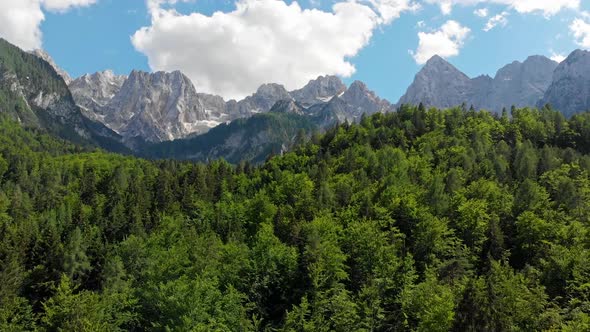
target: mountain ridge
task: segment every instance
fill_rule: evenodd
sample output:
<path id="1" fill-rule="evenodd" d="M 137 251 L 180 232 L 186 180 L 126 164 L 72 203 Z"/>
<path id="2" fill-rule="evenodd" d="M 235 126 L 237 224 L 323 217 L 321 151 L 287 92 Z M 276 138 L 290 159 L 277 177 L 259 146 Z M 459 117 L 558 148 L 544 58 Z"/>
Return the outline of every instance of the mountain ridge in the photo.
<path id="1" fill-rule="evenodd" d="M 533 55 L 522 61 L 514 61 L 499 69 L 494 76 L 482 75 L 471 78 L 440 56 L 434 55 L 420 70 L 404 95 L 396 105 L 378 96 L 362 82 L 356 80 L 347 87 L 337 76 L 319 76 L 297 90 L 287 91 L 284 86 L 275 83 L 263 84 L 251 95 L 239 101 L 232 100 L 226 101 L 221 97 L 198 92 L 188 77 L 179 71 L 150 73 L 134 70 L 127 76 L 115 75 L 111 70 L 85 75 L 74 80 L 66 88 L 79 106 L 83 114 L 80 123 L 95 121 L 90 132 L 101 133 L 125 144 L 137 153 L 143 153 L 139 150 L 148 145 L 156 146 L 163 142 L 189 141 L 220 125 L 266 113 L 279 113 L 302 118 L 316 130 L 322 130 L 345 121 L 359 121 L 362 115 L 395 111 L 403 104 L 420 104 L 442 108 L 454 107 L 463 104 L 497 112 L 506 107 L 514 106 L 518 107 L 551 104 L 568 116 L 590 108 L 590 53 L 576 49 L 561 65 L 543 56 Z M 38 93 L 26 102 L 48 111 L 56 101 L 48 94 Z M 32 90 L 19 84 L 18 77 L 4 72 L 1 78 L 4 86 L 16 86 L 11 91 L 27 91 Z M 289 146 L 294 138 L 287 135 L 267 135 L 267 139 L 280 139 L 282 146 Z M 53 60 L 46 54 L 36 54 L 64 80 Z M 18 109 L 22 118 L 40 122 L 25 106 Z M 257 127 L 243 121 L 240 130 Z M 64 105 L 52 109 L 63 112 L 68 113 Z"/>
<path id="2" fill-rule="evenodd" d="M 562 112 L 566 117 L 570 117 L 575 114 L 590 109 L 590 51 L 580 50 L 580 49 L 573 52 L 563 61 L 559 65 L 554 72 L 552 82 L 544 96 L 539 102 L 537 106 L 541 107 L 547 104 Z"/>
<path id="3" fill-rule="evenodd" d="M 42 129 L 59 137 L 83 145 L 93 145 L 119 152 L 127 153 L 128 149 L 122 146 L 119 136 L 101 124 L 86 118 L 74 101 L 73 97 L 63 77 L 55 68 L 55 62 L 49 62 L 37 54 L 25 52 L 0 37 L 0 111 L 26 127 Z"/>
<path id="4" fill-rule="evenodd" d="M 330 121 L 326 121 L 326 125 L 345 120 L 353 121 L 365 113 L 370 114 L 394 109 L 390 103 L 380 98 L 363 83 L 355 82 L 348 88 L 337 76 L 321 76 L 308 82 L 305 86 L 298 90 L 288 91 L 282 85 L 274 83 L 263 84 L 251 95 L 239 101 L 232 100 L 226 101 L 221 97 L 197 92 L 190 79 L 179 71 L 169 73 L 163 72 L 150 73 L 134 70 L 127 76 L 117 76 L 108 71 L 83 76 L 74 80 L 70 87 L 77 102 L 84 110 L 86 116 L 101 122 L 105 125 L 123 136 L 128 145 L 133 148 L 136 141 L 148 141 L 154 143 L 187 138 L 206 133 L 212 128 L 226 122 L 268 112 L 279 102 L 293 100 L 304 108 L 316 109 L 335 105 L 334 99 L 343 98 L 345 106 L 331 111 L 335 114 Z M 313 115 L 307 111 L 299 115 Z"/>
<path id="5" fill-rule="evenodd" d="M 514 106 L 520 107 L 533 106 L 541 99 L 551 83 L 553 73 L 559 64 L 543 56 L 537 55 L 530 56 L 523 62 L 515 61 L 499 69 L 493 78 L 487 75 L 481 75 L 474 78 L 469 77 L 450 63 L 439 56 L 434 55 L 417 74 L 406 92 L 400 99 L 397 105 L 423 103 L 425 106 L 443 108 L 458 106 L 462 104 L 472 105 L 478 109 L 487 109 L 494 112 L 500 112 L 502 108 Z"/>

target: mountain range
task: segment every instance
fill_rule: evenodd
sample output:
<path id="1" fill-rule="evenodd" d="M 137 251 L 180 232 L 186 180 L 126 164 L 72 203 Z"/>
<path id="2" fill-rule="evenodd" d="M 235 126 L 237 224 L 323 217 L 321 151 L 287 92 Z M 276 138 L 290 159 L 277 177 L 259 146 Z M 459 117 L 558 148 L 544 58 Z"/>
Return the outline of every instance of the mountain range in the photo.
<path id="1" fill-rule="evenodd" d="M 380 98 L 362 82 L 356 81 L 347 86 L 336 76 L 320 76 L 299 89 L 289 92 L 281 84 L 264 84 L 250 96 L 238 101 L 198 92 L 191 80 L 180 71 L 150 73 L 134 70 L 128 76 L 116 75 L 110 70 L 86 75 L 73 79 L 43 51 L 25 52 L 0 39 L 0 110 L 26 126 L 43 128 L 63 138 L 95 145 L 111 150 L 124 151 L 148 157 L 190 159 L 202 160 L 222 157 L 236 162 L 242 158 L 261 161 L 271 152 L 280 152 L 289 148 L 301 130 L 308 135 L 313 131 L 321 131 L 340 122 L 358 121 L 363 114 L 394 111 L 404 104 L 422 104 L 427 107 L 447 108 L 464 105 L 496 112 L 511 107 L 542 107 L 548 103 L 568 117 L 590 108 L 590 52 L 579 50 L 575 51 L 559 64 L 543 56 L 531 56 L 523 62 L 516 61 L 501 68 L 493 78 L 486 75 L 471 78 L 439 56 L 432 57 L 416 75 L 414 81 L 396 104 Z"/>
<path id="2" fill-rule="evenodd" d="M 484 109 L 495 112 L 499 112 L 504 108 L 534 106 L 541 100 L 552 83 L 554 70 L 558 67 L 558 63 L 542 56 L 529 56 L 523 63 L 516 61 L 500 69 L 494 78 L 484 75 L 474 78 L 470 78 L 441 57 L 435 55 L 425 65 L 416 76 L 406 93 L 400 100 L 398 104 L 415 104 L 422 103 L 428 107 L 447 108 L 457 106 L 464 103 L 477 109 Z"/>
<path id="3" fill-rule="evenodd" d="M 205 133 L 216 126 L 242 118 L 248 118 L 256 114 L 269 112 L 279 101 L 295 101 L 306 110 L 305 114 L 312 115 L 329 112 L 328 121 L 323 121 L 322 126 L 329 125 L 337 121 L 353 121 L 363 114 L 394 110 L 392 105 L 378 97 L 361 82 L 355 82 L 348 88 L 336 76 L 320 76 L 297 91 L 287 91 L 281 84 L 264 84 L 253 94 L 240 101 L 225 101 L 222 97 L 198 93 L 188 77 L 178 71 L 170 73 L 161 72 L 151 73 L 134 71 L 127 77 L 115 75 L 109 71 L 83 76 L 71 82 L 70 87 L 74 98 L 88 117 L 101 122 L 122 136 L 126 142 L 132 144 L 139 139 L 154 143 L 186 138 Z"/>

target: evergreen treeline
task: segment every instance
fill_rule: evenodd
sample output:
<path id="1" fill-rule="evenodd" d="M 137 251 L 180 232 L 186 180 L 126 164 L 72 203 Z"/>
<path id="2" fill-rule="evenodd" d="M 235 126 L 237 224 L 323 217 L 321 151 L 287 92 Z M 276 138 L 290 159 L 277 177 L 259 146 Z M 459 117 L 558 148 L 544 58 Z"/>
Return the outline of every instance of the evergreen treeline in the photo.
<path id="1" fill-rule="evenodd" d="M 223 161 L 200 164 L 165 161 L 150 161 L 101 152 L 86 152 L 38 132 L 26 131 L 11 121 L 0 121 L 0 330 L 95 331 L 485 331 L 588 331 L 590 325 L 590 112 L 567 120 L 555 110 L 512 109 L 512 116 L 455 109 L 443 111 L 403 105 L 399 112 L 364 117 L 358 125 L 344 124 L 300 142 L 293 152 L 272 158 L 258 168 L 245 163 L 233 166 Z"/>

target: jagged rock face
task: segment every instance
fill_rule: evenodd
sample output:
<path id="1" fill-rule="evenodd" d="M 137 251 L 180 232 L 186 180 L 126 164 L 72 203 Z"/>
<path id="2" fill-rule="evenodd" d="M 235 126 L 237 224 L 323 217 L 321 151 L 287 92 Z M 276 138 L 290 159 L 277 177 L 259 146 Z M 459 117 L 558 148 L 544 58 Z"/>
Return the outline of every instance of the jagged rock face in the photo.
<path id="1" fill-rule="evenodd" d="M 301 89 L 293 91 L 290 94 L 295 100 L 304 106 L 308 107 L 318 103 L 330 101 L 332 98 L 341 94 L 347 89 L 343 82 L 337 76 L 321 76 L 316 79 L 309 82 L 306 86 Z"/>
<path id="2" fill-rule="evenodd" d="M 348 111 L 348 115 L 357 118 L 364 114 L 370 115 L 376 113 L 390 111 L 391 109 L 391 104 L 385 100 L 380 99 L 374 92 L 369 90 L 365 84 L 359 81 L 355 81 L 350 86 L 339 98 L 341 99 L 349 106 Z"/>
<path id="3" fill-rule="evenodd" d="M 281 113 L 289 113 L 301 115 L 305 115 L 305 109 L 302 105 L 297 102 L 293 100 L 282 100 L 275 103 L 275 105 L 271 108 L 270 112 Z"/>
<path id="4" fill-rule="evenodd" d="M 198 93 L 198 97 L 204 108 L 206 113 L 209 120 L 208 126 L 211 128 L 221 123 L 224 123 L 232 120 L 226 109 L 227 104 L 223 98 L 219 96 L 213 95 L 208 94 Z"/>
<path id="5" fill-rule="evenodd" d="M 517 107 L 535 106 L 550 86 L 554 71 L 557 67 L 558 63 L 542 56 L 531 56 L 522 63 L 518 62 L 514 62 L 504 67 L 498 71 L 494 80 L 490 97 L 483 106 L 494 111 L 499 111 L 504 107 L 509 108 L 513 105 Z"/>
<path id="6" fill-rule="evenodd" d="M 38 50 L 31 53 L 27 53 L 0 39 L 0 47 L 20 51 L 19 58 L 30 62 L 29 58 L 39 58 L 37 63 L 31 65 L 27 73 L 19 76 L 8 67 L 2 66 L 2 59 L 0 59 L 0 89 L 7 89 L 14 98 L 21 99 L 29 110 L 22 109 L 17 116 L 17 120 L 27 125 L 40 126 L 51 126 L 44 118 L 50 118 L 58 126 L 67 126 L 78 135 L 85 139 L 90 138 L 90 133 L 85 126 L 83 117 L 74 102 L 61 74 L 57 72 L 57 67 L 46 52 Z"/>
<path id="7" fill-rule="evenodd" d="M 94 117 L 102 113 L 101 109 L 105 107 L 121 89 L 127 77 L 123 75 L 115 75 L 110 69 L 102 72 L 98 72 L 93 74 L 87 74 L 71 82 L 69 85 L 70 90 L 77 104 L 87 110 L 92 110 L 86 114 Z"/>
<path id="8" fill-rule="evenodd" d="M 471 85 L 470 89 L 468 93 L 468 100 L 465 101 L 466 104 L 472 105 L 475 107 L 486 108 L 488 104 L 488 101 L 492 98 L 493 90 L 494 79 L 487 75 L 481 75 L 471 80 Z"/>
<path id="9" fill-rule="evenodd" d="M 198 97 L 205 108 L 208 112 L 222 114 L 220 113 L 225 113 L 226 103 L 222 97 L 208 94 L 198 93 Z"/>
<path id="10" fill-rule="evenodd" d="M 64 73 L 58 73 L 55 64 L 47 54 L 39 51 L 32 53 L 26 52 L 0 38 L 0 94 L 5 98 L 0 98 L 0 111 L 16 120 L 25 126 L 42 128 L 55 135 L 76 143 L 100 146 L 121 152 L 128 152 L 123 146 L 118 135 L 102 125 L 84 117 L 80 109 L 76 104 L 64 80 Z"/>
<path id="11" fill-rule="evenodd" d="M 37 49 L 31 52 L 31 53 L 36 56 L 44 60 L 50 64 L 54 69 L 62 78 L 65 82 L 65 83 L 69 85 L 72 81 L 72 79 L 70 75 L 64 70 L 57 65 L 53 59 L 48 53 L 43 50 L 39 49 Z"/>
<path id="12" fill-rule="evenodd" d="M 493 79 L 484 75 L 471 79 L 439 56 L 433 56 L 419 73 L 405 95 L 400 99 L 399 104 L 417 104 L 422 103 L 428 107 L 448 108 L 463 104 L 472 105 L 479 109 L 486 109 L 497 113 L 504 107 L 519 106 L 517 107 L 535 106 L 551 83 L 552 74 L 556 67 L 557 63 L 543 56 L 531 56 L 524 63 L 514 62 L 499 70 Z"/>
<path id="13" fill-rule="evenodd" d="M 354 121 L 354 117 L 348 115 L 349 109 L 349 105 L 345 101 L 340 98 L 335 97 L 327 103 L 323 104 L 317 104 L 312 106 L 308 109 L 308 113 L 311 114 L 314 121 L 320 128 L 327 128 L 332 126 L 338 123 L 342 123 L 348 120 Z"/>
<path id="14" fill-rule="evenodd" d="M 539 106 L 547 104 L 551 104 L 553 108 L 560 111 L 567 117 L 569 117 L 577 113 L 586 111 L 590 109 L 590 52 L 581 50 L 576 50 L 568 56 L 568 58 L 559 64 L 553 75 L 553 81 L 540 102 Z"/>
<path id="15" fill-rule="evenodd" d="M 340 79 L 334 76 L 323 76 L 311 81 L 303 88 L 289 93 L 281 84 L 264 84 L 252 95 L 240 101 L 231 100 L 227 102 L 220 97 L 196 92 L 190 80 L 180 72 L 150 74 L 134 70 L 127 79 L 108 72 L 86 75 L 73 82 L 70 87 L 79 105 L 85 108 L 88 116 L 101 122 L 125 137 L 127 143 L 132 147 L 142 140 L 150 142 L 159 142 L 183 138 L 204 133 L 217 125 L 256 114 L 269 112 L 276 106 L 274 111 L 316 116 L 320 113 L 326 124 L 332 124 L 337 121 L 357 121 L 363 113 L 371 114 L 391 110 L 392 105 L 378 97 L 361 82 L 355 82 L 347 89 Z"/>
<path id="16" fill-rule="evenodd" d="M 339 122 L 349 121 L 350 122 L 355 122 L 359 120 L 363 114 L 369 115 L 380 112 L 393 111 L 393 106 L 388 101 L 380 99 L 374 92 L 369 90 L 365 84 L 359 81 L 354 81 L 349 88 L 338 96 L 333 97 L 329 102 L 321 104 L 316 104 L 309 107 L 307 113 L 312 115 L 316 123 L 321 127 L 327 127 Z"/>
<path id="17" fill-rule="evenodd" d="M 470 99 L 472 89 L 471 79 L 439 56 L 434 56 L 425 65 L 416 76 L 414 81 L 410 86 L 404 96 L 400 99 L 399 104 L 417 104 L 422 103 L 428 107 L 435 107 L 446 108 L 460 105 Z"/>
<path id="18" fill-rule="evenodd" d="M 194 133 L 205 130 L 210 127 L 208 122 L 209 118 L 202 104 L 190 79 L 178 71 L 172 73 L 158 72 L 152 74 L 134 70 L 119 91 L 104 109 L 104 123 L 127 138 L 140 137 L 148 141 L 155 142 L 182 138 Z"/>
<path id="19" fill-rule="evenodd" d="M 273 107 L 275 103 L 281 100 L 290 100 L 293 98 L 286 89 L 282 85 L 276 84 L 264 84 L 254 94 L 238 102 L 232 101 L 228 102 L 226 110 L 230 117 L 235 118 L 249 117 L 254 114 L 268 112 Z"/>

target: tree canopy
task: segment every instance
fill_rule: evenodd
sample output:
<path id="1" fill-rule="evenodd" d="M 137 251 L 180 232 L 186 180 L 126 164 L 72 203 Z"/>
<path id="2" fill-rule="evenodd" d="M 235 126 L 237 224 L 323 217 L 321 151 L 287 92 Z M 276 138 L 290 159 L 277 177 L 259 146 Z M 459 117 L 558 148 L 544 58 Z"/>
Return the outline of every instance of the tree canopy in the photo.
<path id="1" fill-rule="evenodd" d="M 301 133 L 296 147 L 289 153 L 273 156 L 257 167 L 244 162 L 234 165 L 219 159 L 205 164 L 165 160 L 155 161 L 82 149 L 5 119 L 0 121 L 0 331 L 42 330 L 55 331 L 557 331 L 590 331 L 590 112 L 567 119 L 553 109 L 514 109 L 511 116 L 457 109 L 442 110 L 404 105 L 397 112 L 363 117 L 359 124 L 343 124 L 311 138 Z"/>

